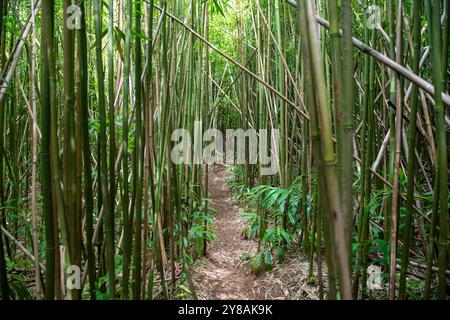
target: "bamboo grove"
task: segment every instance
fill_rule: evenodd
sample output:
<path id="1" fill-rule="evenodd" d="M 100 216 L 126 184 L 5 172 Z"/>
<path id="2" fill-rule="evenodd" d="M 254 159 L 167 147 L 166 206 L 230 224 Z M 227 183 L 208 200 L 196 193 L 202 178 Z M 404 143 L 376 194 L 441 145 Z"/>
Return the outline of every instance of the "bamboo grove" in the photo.
<path id="1" fill-rule="evenodd" d="M 270 176 L 262 174 L 262 166 L 249 160 L 249 143 L 245 143 L 246 164 L 230 166 L 230 187 L 247 207 L 248 237 L 256 238 L 258 249 L 251 263 L 253 273 L 269 272 L 275 263 L 282 264 L 287 250 L 305 254 L 309 262 L 309 281 L 319 285 L 320 299 L 447 299 L 449 294 L 448 138 L 450 0 L 228 0 L 60 0 L 1 0 L 0 5 L 0 293 L 1 299 L 196 299 L 195 263 L 208 254 L 208 244 L 214 240 L 214 209 L 209 204 L 208 182 L 211 164 L 175 164 L 171 159 L 173 129 L 186 128 L 193 139 L 201 134 L 194 124 L 202 120 L 203 130 L 214 128 L 223 131 L 230 128 L 279 130 L 278 173 Z M 369 289 L 370 266 L 380 267 L 384 289 L 377 292 Z M 81 287 L 66 287 L 66 281 L 74 271 L 71 266 L 80 266 Z"/>

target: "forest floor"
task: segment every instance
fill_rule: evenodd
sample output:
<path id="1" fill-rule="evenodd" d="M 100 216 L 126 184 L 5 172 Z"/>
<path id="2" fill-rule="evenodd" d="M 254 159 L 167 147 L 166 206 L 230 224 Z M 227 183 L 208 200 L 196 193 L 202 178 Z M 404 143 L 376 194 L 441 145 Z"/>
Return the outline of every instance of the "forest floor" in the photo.
<path id="1" fill-rule="evenodd" d="M 257 239 L 244 239 L 243 232 L 246 223 L 241 214 L 243 210 L 232 196 L 226 182 L 227 166 L 216 165 L 209 168 L 209 182 L 210 206 L 216 210 L 213 214 L 215 221 L 215 231 L 217 239 L 210 243 L 206 257 L 197 261 L 194 268 L 194 278 L 196 283 L 197 293 L 200 299 L 221 300 L 237 299 L 242 300 L 274 299 L 278 300 L 291 299 L 318 299 L 318 286 L 308 284 L 308 264 L 306 256 L 297 250 L 286 254 L 286 260 L 280 265 L 276 264 L 272 272 L 265 272 L 258 276 L 253 275 L 250 270 L 249 262 L 255 255 L 257 248 Z"/>

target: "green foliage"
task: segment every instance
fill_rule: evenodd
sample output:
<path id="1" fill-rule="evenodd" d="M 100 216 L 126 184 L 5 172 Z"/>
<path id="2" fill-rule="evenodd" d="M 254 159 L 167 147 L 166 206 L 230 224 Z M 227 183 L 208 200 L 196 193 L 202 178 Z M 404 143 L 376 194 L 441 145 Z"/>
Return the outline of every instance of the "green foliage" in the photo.
<path id="1" fill-rule="evenodd" d="M 244 234 L 247 239 L 251 239 L 257 236 L 261 221 L 260 215 L 259 215 L 255 212 L 249 212 L 245 211 L 242 215 L 246 222 L 250 227 L 246 227 L 244 230 Z"/>
<path id="2" fill-rule="evenodd" d="M 218 13 L 224 17 L 225 17 L 225 14 L 230 6 L 228 2 L 230 1 L 228 0 L 208 0 L 210 1 L 210 5 L 213 13 Z M 209 1 L 207 0 L 203 0 L 203 2 Z"/>
<path id="3" fill-rule="evenodd" d="M 106 288 L 106 278 L 105 276 L 101 276 L 96 283 L 96 300 L 109 300 L 109 298 L 105 288 Z"/>
<path id="4" fill-rule="evenodd" d="M 234 198 L 238 200 L 246 201 L 250 191 L 250 189 L 245 183 L 245 175 L 244 168 L 240 166 L 231 166 L 229 169 L 229 175 L 227 175 L 226 180 L 227 183 Z"/>
<path id="5" fill-rule="evenodd" d="M 382 257 L 374 259 L 373 259 L 371 263 L 379 264 L 380 263 L 386 263 L 389 256 L 389 251 L 390 253 L 389 247 L 386 242 L 382 239 L 375 239 L 369 249 L 369 254 L 378 252 L 382 253 Z"/>
<path id="6" fill-rule="evenodd" d="M 270 272 L 271 271 L 272 271 L 273 266 L 272 257 L 269 249 L 265 247 L 264 256 L 265 269 Z"/>
<path id="7" fill-rule="evenodd" d="M 175 293 L 176 298 L 181 299 L 188 297 L 190 297 L 192 293 L 190 289 L 185 285 L 181 283 L 177 283 L 176 288 L 176 295 Z"/>
<path id="8" fill-rule="evenodd" d="M 16 257 L 14 260 L 8 257 L 6 259 L 7 267 L 7 271 L 9 276 L 10 298 L 17 300 L 27 300 L 32 299 L 32 294 L 27 285 L 27 278 L 31 275 L 29 275 L 27 270 L 31 270 L 32 264 L 28 259 Z"/>
<path id="9" fill-rule="evenodd" d="M 205 206 L 208 200 L 204 199 L 201 206 L 196 209 L 191 215 L 190 220 L 191 223 L 188 232 L 188 242 L 193 243 L 198 256 L 200 256 L 204 240 L 207 244 L 209 243 L 217 238 L 214 229 L 214 219 L 211 214 L 211 213 L 215 211 L 213 208 L 208 207 L 208 212 Z"/>
<path id="10" fill-rule="evenodd" d="M 12 292 L 9 294 L 17 300 L 30 300 L 32 299 L 32 295 L 30 291 L 24 284 L 27 280 L 22 276 L 15 276 L 14 279 L 16 281 L 11 281 L 9 285 Z"/>
<path id="11" fill-rule="evenodd" d="M 299 211 L 299 206 L 303 199 L 303 195 L 301 191 L 301 177 L 294 181 L 288 189 L 276 187 L 268 185 L 260 185 L 253 188 L 246 186 L 244 178 L 245 173 L 242 167 L 232 166 L 229 170 L 231 174 L 228 178 L 227 181 L 235 197 L 239 199 L 243 204 L 247 205 L 248 209 L 242 215 L 248 226 L 244 230 L 244 236 L 250 239 L 261 236 L 259 234 L 262 220 L 260 212 L 267 210 L 266 222 L 267 226 L 264 235 L 261 239 L 263 254 L 259 251 L 252 261 L 251 266 L 252 270 L 260 271 L 256 262 L 260 262 L 265 265 L 267 271 L 272 270 L 273 266 L 272 254 L 274 253 L 280 263 L 284 260 L 284 248 L 291 246 L 294 242 L 301 229 Z M 302 214 L 307 214 L 308 216 L 311 209 L 311 199 L 307 198 L 307 212 Z M 280 223 L 284 215 L 288 216 L 286 229 Z M 255 212 L 253 208 L 258 208 L 259 212 Z"/>
<path id="12" fill-rule="evenodd" d="M 264 260 L 262 255 L 259 251 L 252 260 L 251 263 L 251 269 L 252 273 L 258 276 L 263 270 L 264 262 Z"/>

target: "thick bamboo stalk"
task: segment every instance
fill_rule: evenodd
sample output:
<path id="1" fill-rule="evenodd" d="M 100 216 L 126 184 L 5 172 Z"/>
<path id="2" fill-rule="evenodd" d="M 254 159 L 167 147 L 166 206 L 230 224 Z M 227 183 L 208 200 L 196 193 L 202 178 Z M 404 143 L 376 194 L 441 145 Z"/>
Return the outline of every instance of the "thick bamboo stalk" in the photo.
<path id="1" fill-rule="evenodd" d="M 53 45 L 52 45 L 54 30 L 53 24 L 54 14 L 54 6 L 51 0 L 43 0 L 42 12 L 43 22 L 41 30 L 41 106 L 41 113 L 40 124 L 42 136 L 40 148 L 40 160 L 41 166 L 40 175 L 41 173 L 40 181 L 43 198 L 43 202 L 46 248 L 45 299 L 49 300 L 54 299 L 55 293 L 55 283 L 54 279 L 55 269 L 55 249 L 56 241 L 54 231 L 54 215 L 57 215 L 53 205 L 54 199 L 51 184 L 51 161 L 50 157 L 51 143 L 51 112 L 50 67 L 50 62 L 53 58 Z"/>
<path id="2" fill-rule="evenodd" d="M 64 214 L 67 220 L 68 244 L 69 248 L 66 248 L 68 253 L 68 261 L 70 265 L 81 266 L 81 216 L 78 217 L 77 203 L 78 193 L 76 174 L 77 168 L 76 146 L 77 142 L 76 136 L 75 111 L 75 32 L 68 25 L 69 14 L 68 9 L 71 4 L 69 0 L 63 0 L 64 19 L 63 40 L 63 59 L 64 65 L 63 69 L 64 91 L 64 105 L 63 118 L 64 122 L 63 135 L 64 140 L 63 149 L 63 170 L 62 170 L 64 205 Z M 68 291 L 69 299 L 78 300 L 82 297 L 80 289 L 72 289 Z"/>
<path id="3" fill-rule="evenodd" d="M 135 91 L 134 89 L 135 97 L 136 121 L 135 144 L 134 160 L 135 164 L 134 189 L 135 215 L 134 228 L 135 240 L 135 244 L 133 248 L 133 262 L 134 266 L 133 273 L 133 299 L 137 300 L 140 299 L 141 293 L 142 248 L 142 234 L 141 230 L 142 218 L 142 205 L 143 187 L 142 182 L 143 176 L 144 146 L 142 112 L 142 85 L 141 81 L 142 65 L 142 54 L 140 37 L 138 36 L 135 41 Z M 141 31 L 141 3 L 136 1 L 135 8 L 135 31 L 138 35 Z"/>
<path id="4" fill-rule="evenodd" d="M 439 196 L 437 200 L 439 201 L 439 224 L 440 228 L 439 235 L 439 250 L 438 254 L 439 270 L 438 276 L 439 282 L 438 292 L 439 294 L 439 299 L 446 299 L 447 289 L 445 270 L 447 266 L 447 258 L 448 243 L 447 239 L 448 229 L 448 173 L 448 160 L 447 145 L 445 123 L 445 111 L 441 94 L 444 90 L 445 77 L 442 71 L 442 57 L 441 53 L 442 43 L 442 34 L 440 20 L 441 1 L 434 0 L 432 3 L 431 48 L 432 58 L 433 81 L 436 91 L 434 96 L 435 100 L 435 114 L 437 145 L 437 163 L 436 178 L 439 182 Z"/>
<path id="5" fill-rule="evenodd" d="M 332 137 L 331 122 L 331 117 L 329 111 L 327 92 L 325 85 L 324 72 L 323 67 L 319 59 L 320 53 L 316 25 L 313 19 L 313 10 L 311 0 L 305 2 L 305 15 L 307 23 L 309 44 L 310 44 L 312 70 L 314 87 L 316 91 L 317 99 L 316 108 L 321 131 L 322 160 L 325 182 L 324 184 L 325 196 L 329 213 L 330 223 L 333 228 L 333 244 L 335 247 L 335 257 L 337 260 L 338 271 L 341 293 L 343 299 L 352 299 L 349 259 L 348 257 L 349 253 L 345 233 L 344 219 L 340 199 L 340 192 L 337 177 L 337 168 Z"/>
<path id="6" fill-rule="evenodd" d="M 418 101 L 418 90 L 417 86 L 413 84 L 411 96 L 411 101 L 410 105 L 411 109 L 410 116 L 410 120 L 408 128 L 408 172 L 406 211 L 405 228 L 403 238 L 404 245 L 401 263 L 401 267 L 399 289 L 399 299 L 406 299 L 406 275 L 409 259 L 409 250 L 411 246 L 413 213 L 414 190 L 415 182 L 416 160 L 415 150 L 416 146 L 416 129 Z M 420 32 L 421 26 L 421 4 L 419 0 L 414 0 L 413 5 L 413 39 L 414 45 L 413 64 L 413 72 L 417 74 L 419 72 L 421 45 L 421 36 Z"/>

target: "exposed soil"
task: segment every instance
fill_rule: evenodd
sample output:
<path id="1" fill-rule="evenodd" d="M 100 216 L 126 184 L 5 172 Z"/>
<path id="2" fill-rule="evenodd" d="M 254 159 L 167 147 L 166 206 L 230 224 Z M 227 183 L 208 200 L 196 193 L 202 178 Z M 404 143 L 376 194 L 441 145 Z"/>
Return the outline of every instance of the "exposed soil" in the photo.
<path id="1" fill-rule="evenodd" d="M 243 238 L 242 233 L 245 223 L 241 215 L 242 210 L 236 201 L 232 198 L 225 179 L 226 170 L 225 166 L 216 165 L 209 168 L 209 182 L 210 206 L 217 210 L 213 214 L 215 221 L 215 232 L 218 238 L 209 245 L 207 257 L 197 262 L 194 275 L 199 289 L 199 297 L 203 299 L 222 300 L 240 299 L 244 300 L 284 298 L 279 284 L 274 283 L 270 287 L 265 280 L 266 275 L 256 276 L 251 274 L 249 266 L 245 264 L 242 258 L 249 255 L 253 256 L 256 250 L 257 244 L 254 240 L 247 240 Z"/>

